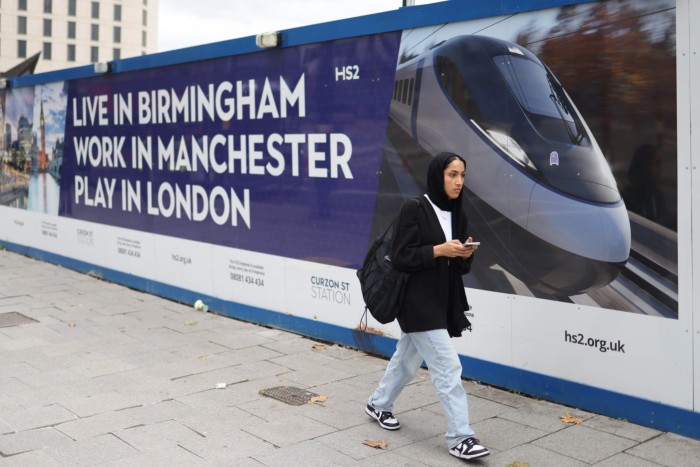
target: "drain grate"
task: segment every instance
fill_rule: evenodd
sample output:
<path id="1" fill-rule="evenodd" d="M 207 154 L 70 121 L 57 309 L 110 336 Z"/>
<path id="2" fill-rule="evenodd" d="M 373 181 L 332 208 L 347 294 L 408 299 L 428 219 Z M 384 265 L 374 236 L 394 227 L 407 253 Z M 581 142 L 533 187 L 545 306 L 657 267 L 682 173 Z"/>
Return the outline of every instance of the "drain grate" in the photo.
<path id="1" fill-rule="evenodd" d="M 0 313 L 0 327 L 9 327 L 16 326 L 24 324 L 29 324 L 38 322 L 38 321 L 16 312 L 9 312 L 5 313 Z"/>
<path id="2" fill-rule="evenodd" d="M 273 398 L 291 405 L 301 406 L 310 402 L 311 398 L 319 395 L 303 389 L 289 386 L 279 386 L 281 387 L 276 387 L 260 390 L 261 395 Z"/>

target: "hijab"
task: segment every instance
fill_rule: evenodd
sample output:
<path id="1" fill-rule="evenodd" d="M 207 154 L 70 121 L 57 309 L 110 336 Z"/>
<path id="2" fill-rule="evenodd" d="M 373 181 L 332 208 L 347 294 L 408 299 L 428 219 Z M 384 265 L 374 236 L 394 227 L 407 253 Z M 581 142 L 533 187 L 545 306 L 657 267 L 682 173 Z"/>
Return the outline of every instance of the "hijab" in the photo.
<path id="1" fill-rule="evenodd" d="M 427 186 L 426 191 L 430 201 L 443 211 L 448 211 L 452 213 L 452 227 L 453 235 L 457 234 L 458 217 L 462 214 L 462 194 L 455 199 L 450 199 L 445 192 L 444 183 L 444 171 L 448 164 L 457 159 L 462 161 L 466 168 L 466 162 L 459 156 L 452 154 L 440 154 L 432 159 L 429 165 L 427 173 Z"/>
<path id="2" fill-rule="evenodd" d="M 452 201 L 445 192 L 444 185 L 444 171 L 448 164 L 457 159 L 463 162 L 466 168 L 466 162 L 459 156 L 451 154 L 440 154 L 432 159 L 429 165 L 427 175 L 427 194 L 431 201 L 443 211 L 457 212 L 460 210 L 462 202 L 462 195 Z"/>

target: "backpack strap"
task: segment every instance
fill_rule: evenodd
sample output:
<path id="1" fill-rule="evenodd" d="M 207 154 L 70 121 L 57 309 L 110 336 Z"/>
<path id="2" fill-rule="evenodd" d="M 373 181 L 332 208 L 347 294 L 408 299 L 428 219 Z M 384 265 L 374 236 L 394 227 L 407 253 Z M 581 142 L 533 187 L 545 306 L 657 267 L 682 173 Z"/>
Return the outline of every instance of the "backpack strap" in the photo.
<path id="1" fill-rule="evenodd" d="M 405 201 L 404 202 L 398 214 L 395 218 L 393 222 L 395 229 L 401 222 L 401 217 L 407 215 L 410 219 L 415 218 L 417 223 L 419 223 L 421 219 L 420 210 L 421 212 L 421 197 L 415 197 Z"/>
<path id="2" fill-rule="evenodd" d="M 367 328 L 368 324 L 368 315 L 367 317 L 368 309 L 365 305 L 364 310 L 364 311 L 361 317 L 359 325 L 359 330 L 363 332 L 365 332 Z"/>

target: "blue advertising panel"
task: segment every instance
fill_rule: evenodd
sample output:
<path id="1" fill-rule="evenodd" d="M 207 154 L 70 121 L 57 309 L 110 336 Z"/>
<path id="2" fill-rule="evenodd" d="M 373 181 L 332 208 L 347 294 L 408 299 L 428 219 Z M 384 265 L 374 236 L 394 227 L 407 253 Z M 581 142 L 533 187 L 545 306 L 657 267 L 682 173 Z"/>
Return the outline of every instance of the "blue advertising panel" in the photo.
<path id="1" fill-rule="evenodd" d="M 672 0 L 617 8 L 618 2 L 596 2 L 507 17 L 441 24 L 420 28 L 284 48 L 1 91 L 3 110 L 1 204 L 84 221 L 353 269 L 359 265 L 369 240 L 382 232 L 405 199 L 423 193 L 425 169 L 433 154 L 448 152 L 462 155 L 468 163 L 465 194 L 472 234 L 486 245 L 465 283 L 470 288 L 673 318 L 678 318 L 677 278 L 675 100 L 675 24 Z M 634 62 L 630 50 L 655 50 L 630 76 L 613 73 L 609 64 Z M 601 43 L 594 55 L 586 44 L 589 38 Z M 50 220 L 42 229 L 54 236 Z M 630 26 L 617 32 L 614 23 Z"/>
<path id="2" fill-rule="evenodd" d="M 376 189 L 400 34 L 390 33 L 232 57 L 69 82 L 64 155 L 59 208 L 61 216 L 300 259 L 308 258 L 339 265 L 356 265 L 363 254 L 374 209 Z"/>

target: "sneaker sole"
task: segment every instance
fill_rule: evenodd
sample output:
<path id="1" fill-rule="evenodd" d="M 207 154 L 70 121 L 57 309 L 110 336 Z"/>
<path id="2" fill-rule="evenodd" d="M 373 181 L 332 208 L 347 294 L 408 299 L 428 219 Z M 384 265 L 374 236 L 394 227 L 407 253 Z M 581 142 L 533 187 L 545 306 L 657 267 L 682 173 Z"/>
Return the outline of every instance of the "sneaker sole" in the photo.
<path id="1" fill-rule="evenodd" d="M 478 454 L 475 454 L 470 456 L 458 454 L 453 453 L 450 449 L 450 454 L 457 458 L 465 460 L 471 460 L 479 458 L 488 456 L 490 453 L 490 451 L 483 452 Z"/>
<path id="2" fill-rule="evenodd" d="M 394 431 L 399 429 L 401 425 L 394 427 L 386 426 L 381 423 L 377 416 L 375 416 L 373 412 L 367 407 L 366 407 L 365 411 L 368 416 L 369 416 L 378 423 L 380 427 L 387 430 Z"/>

